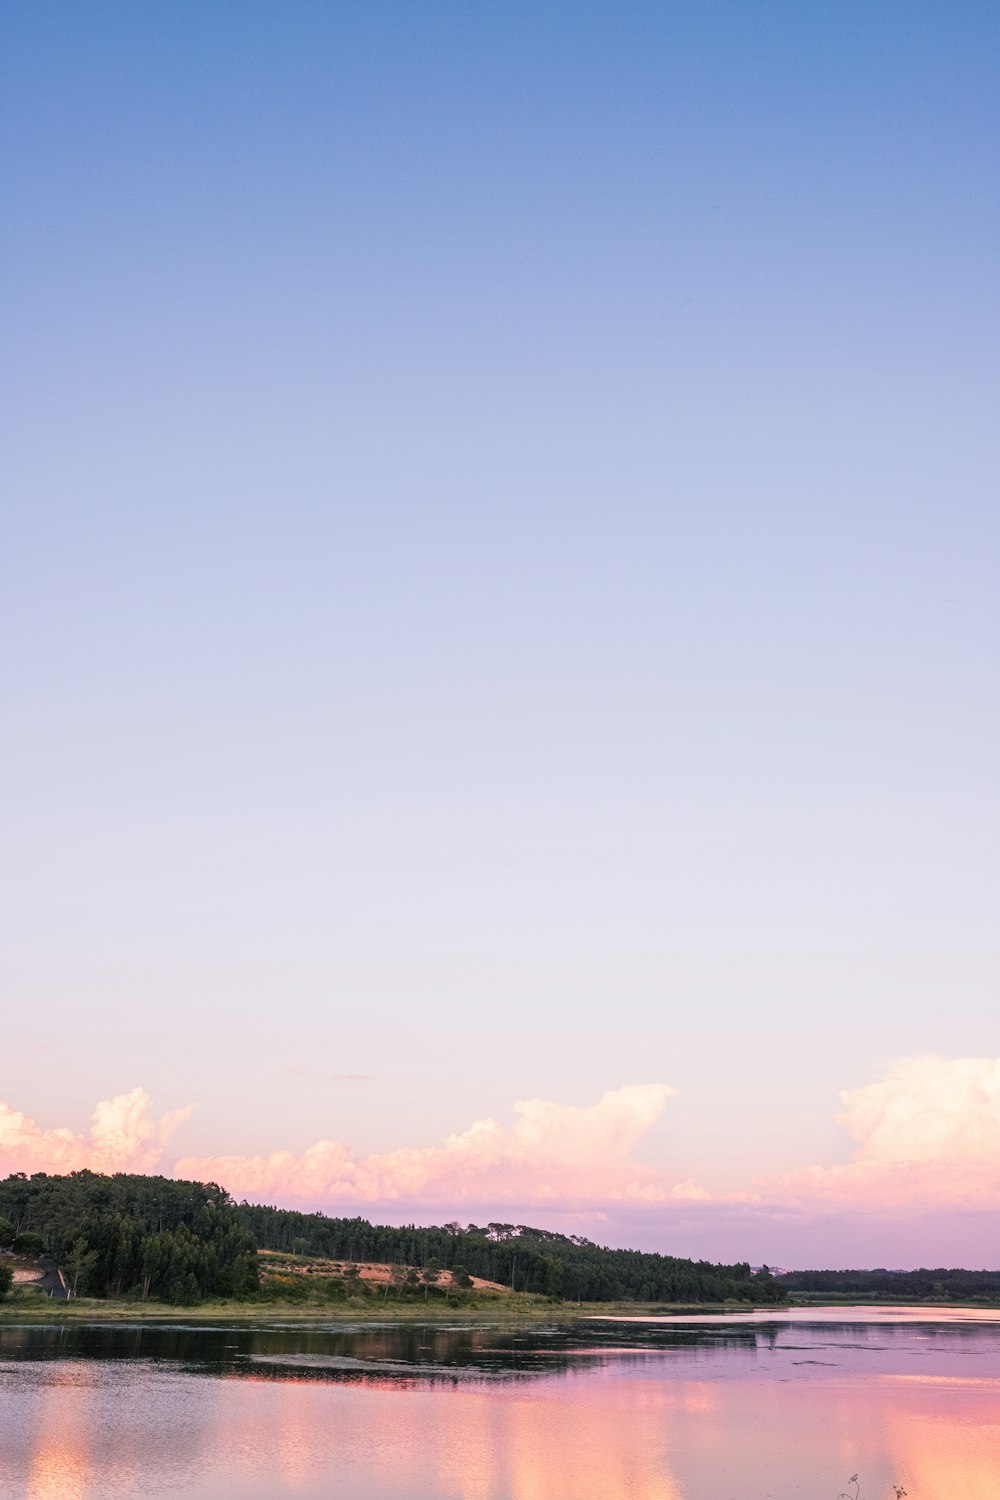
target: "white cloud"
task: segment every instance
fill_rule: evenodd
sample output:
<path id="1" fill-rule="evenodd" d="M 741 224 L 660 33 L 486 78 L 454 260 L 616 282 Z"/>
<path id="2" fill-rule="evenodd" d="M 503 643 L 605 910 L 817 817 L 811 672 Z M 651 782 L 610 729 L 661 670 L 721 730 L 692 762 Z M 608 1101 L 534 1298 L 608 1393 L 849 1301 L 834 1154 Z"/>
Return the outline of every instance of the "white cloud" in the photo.
<path id="1" fill-rule="evenodd" d="M 636 1145 L 660 1115 L 675 1090 L 656 1084 L 629 1086 L 607 1093 L 594 1105 L 574 1108 L 538 1098 L 515 1103 L 513 1127 L 507 1128 L 491 1118 L 476 1122 L 462 1133 L 451 1135 L 439 1147 L 403 1148 L 391 1153 L 357 1158 L 339 1141 L 319 1141 L 300 1155 L 278 1150 L 265 1156 L 187 1157 L 176 1163 L 177 1175 L 214 1179 L 238 1196 L 305 1200 L 327 1204 L 382 1202 L 527 1204 L 580 1205 L 639 1195 L 645 1188 L 663 1196 L 653 1173 L 629 1160 Z"/>
<path id="2" fill-rule="evenodd" d="M 885 1163 L 946 1161 L 992 1163 L 1000 1169 L 1000 1059 L 984 1058 L 945 1059 L 931 1056 L 901 1060 L 882 1081 L 841 1094 L 846 1109 L 840 1120 L 859 1143 L 858 1160 Z"/>
<path id="3" fill-rule="evenodd" d="M 876 1082 L 844 1092 L 841 1121 L 856 1143 L 853 1159 L 836 1165 L 811 1165 L 754 1182 L 746 1192 L 716 1197 L 691 1180 L 636 1163 L 635 1150 L 676 1091 L 662 1084 L 625 1086 L 582 1108 L 536 1098 L 515 1103 L 511 1125 L 485 1118 L 431 1147 L 404 1147 L 390 1153 L 358 1155 L 341 1141 L 320 1140 L 299 1154 L 281 1150 L 250 1156 L 187 1156 L 174 1163 L 174 1175 L 217 1181 L 238 1197 L 338 1209 L 371 1206 L 452 1212 L 462 1205 L 547 1208 L 561 1217 L 575 1212 L 635 1214 L 665 1226 L 680 1214 L 703 1214 L 705 1225 L 735 1215 L 744 1221 L 828 1222 L 833 1217 L 898 1220 L 948 1209 L 995 1212 L 1000 1206 L 1000 1059 L 920 1057 L 901 1060 Z M 62 1127 L 43 1128 L 21 1112 L 0 1103 L 0 1171 L 163 1171 L 164 1147 L 173 1128 L 191 1112 L 184 1109 L 153 1119 L 148 1094 L 139 1088 L 96 1106 L 89 1135 Z"/>
<path id="4" fill-rule="evenodd" d="M 43 1128 L 26 1115 L 0 1101 L 0 1172 L 7 1174 L 17 1171 L 63 1173 L 87 1168 L 100 1172 L 153 1172 L 159 1166 L 167 1140 L 173 1129 L 192 1112 L 189 1108 L 173 1111 L 156 1121 L 149 1117 L 151 1098 L 139 1086 L 128 1093 L 98 1103 L 93 1112 L 90 1134 L 84 1137 L 65 1127 Z"/>

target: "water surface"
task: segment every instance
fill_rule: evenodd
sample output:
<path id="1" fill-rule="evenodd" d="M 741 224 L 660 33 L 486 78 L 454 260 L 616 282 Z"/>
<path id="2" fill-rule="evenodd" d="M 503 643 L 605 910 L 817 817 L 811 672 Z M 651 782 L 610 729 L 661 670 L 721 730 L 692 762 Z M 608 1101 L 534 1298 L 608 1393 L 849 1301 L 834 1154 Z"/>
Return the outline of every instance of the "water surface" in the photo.
<path id="1" fill-rule="evenodd" d="M 201 1500 L 494 1500 L 834 1500 L 850 1473 L 861 1472 L 866 1500 L 886 1500 L 891 1480 L 906 1485 L 911 1500 L 997 1500 L 1000 1495 L 1000 1325 L 995 1314 L 837 1308 L 716 1317 L 587 1320 L 551 1326 L 332 1325 L 0 1325 L 0 1495 L 5 1500 L 95 1500 L 182 1495 Z"/>

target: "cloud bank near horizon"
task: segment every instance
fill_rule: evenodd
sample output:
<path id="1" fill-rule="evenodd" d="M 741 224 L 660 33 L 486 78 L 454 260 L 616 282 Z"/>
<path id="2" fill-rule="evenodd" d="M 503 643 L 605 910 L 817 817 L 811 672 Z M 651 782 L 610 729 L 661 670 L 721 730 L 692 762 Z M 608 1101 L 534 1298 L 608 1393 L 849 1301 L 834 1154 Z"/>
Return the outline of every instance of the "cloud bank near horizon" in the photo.
<path id="1" fill-rule="evenodd" d="M 410 1148 L 355 1159 L 346 1145 L 329 1139 L 317 1142 L 300 1155 L 277 1150 L 265 1156 L 184 1157 L 175 1164 L 177 1174 L 220 1181 L 238 1196 L 355 1205 L 403 1203 L 432 1206 L 473 1203 L 593 1207 L 624 1200 L 641 1201 L 660 1192 L 656 1172 L 631 1160 L 633 1150 L 661 1114 L 675 1090 L 663 1084 L 630 1085 L 604 1094 L 596 1103 L 585 1107 L 565 1106 L 541 1098 L 515 1102 L 513 1127 L 507 1128 L 494 1119 L 479 1120 L 438 1147 Z"/>
<path id="2" fill-rule="evenodd" d="M 754 1197 L 788 1210 L 822 1215 L 852 1211 L 889 1216 L 914 1210 L 950 1208 L 993 1212 L 1000 1208 L 1000 1058 L 947 1059 L 925 1056 L 900 1060 L 881 1081 L 841 1093 L 844 1109 L 838 1120 L 858 1143 L 852 1161 L 827 1167 L 810 1166 L 756 1182 Z"/>
<path id="3" fill-rule="evenodd" d="M 217 1181 L 237 1197 L 336 1211 L 363 1208 L 452 1211 L 466 1205 L 588 1213 L 598 1218 L 692 1211 L 700 1215 L 824 1219 L 838 1215 L 899 1219 L 944 1208 L 995 1212 L 1000 1204 L 1000 1058 L 917 1057 L 900 1060 L 877 1082 L 843 1092 L 840 1122 L 857 1143 L 852 1160 L 831 1166 L 810 1165 L 756 1181 L 744 1192 L 716 1195 L 679 1176 L 634 1161 L 634 1153 L 677 1090 L 663 1084 L 633 1084 L 608 1092 L 590 1106 L 565 1106 L 543 1098 L 516 1102 L 510 1127 L 488 1118 L 434 1146 L 357 1157 L 342 1141 L 320 1140 L 300 1154 L 282 1150 L 254 1156 L 184 1156 L 173 1162 L 173 1175 Z M 149 1094 L 137 1088 L 96 1106 L 88 1136 L 63 1127 L 45 1128 L 7 1104 L 0 1104 L 0 1171 L 167 1171 L 166 1151 L 172 1132 L 192 1112 L 188 1107 L 153 1119 Z"/>
<path id="4" fill-rule="evenodd" d="M 193 1106 L 173 1110 L 156 1120 L 150 1117 L 152 1099 L 140 1086 L 96 1105 L 92 1115 L 90 1132 L 86 1137 L 65 1127 L 43 1128 L 23 1113 L 0 1101 L 0 1170 L 6 1175 L 17 1171 L 66 1173 L 86 1168 L 98 1172 L 156 1172 L 160 1167 L 164 1150 L 175 1128 L 191 1115 Z"/>

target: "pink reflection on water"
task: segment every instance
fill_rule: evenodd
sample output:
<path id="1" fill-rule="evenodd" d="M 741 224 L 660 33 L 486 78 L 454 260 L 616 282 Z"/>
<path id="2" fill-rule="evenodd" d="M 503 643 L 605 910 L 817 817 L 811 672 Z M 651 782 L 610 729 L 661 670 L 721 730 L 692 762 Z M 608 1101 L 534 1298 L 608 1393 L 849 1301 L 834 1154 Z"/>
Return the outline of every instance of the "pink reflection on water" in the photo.
<path id="1" fill-rule="evenodd" d="M 839 1306 L 761 1308 L 746 1312 L 714 1312 L 660 1315 L 603 1315 L 585 1319 L 590 1322 L 623 1324 L 686 1325 L 752 1325 L 786 1323 L 803 1325 L 853 1323 L 861 1325 L 974 1324 L 1000 1324 L 1000 1308 L 937 1307 L 901 1305 L 869 1306 L 862 1303 Z"/>
<path id="2" fill-rule="evenodd" d="M 31 1448 L 25 1493 L 27 1500 L 86 1500 L 91 1491 L 93 1468 L 90 1431 L 85 1403 L 72 1398 L 77 1394 L 74 1366 L 56 1367 L 51 1381 L 47 1382 L 36 1418 L 34 1438 Z"/>
<path id="3" fill-rule="evenodd" d="M 896 1466 L 907 1475 L 906 1487 L 912 1497 L 952 1497 L 956 1500 L 996 1500 L 1000 1492 L 1000 1408 L 997 1381 L 953 1378 L 945 1381 L 919 1376 L 887 1377 L 887 1383 L 898 1386 L 893 1398 L 890 1444 Z"/>
<path id="4" fill-rule="evenodd" d="M 151 1365 L 53 1363 L 0 1392 L 0 1493 L 35 1500 L 119 1500 L 182 1494 L 192 1500 L 516 1500 L 820 1500 L 833 1500 L 851 1473 L 860 1472 L 868 1500 L 886 1500 L 891 1482 L 904 1483 L 912 1500 L 998 1500 L 1000 1488 L 1000 1343 L 971 1331 L 947 1335 L 947 1349 L 910 1327 L 898 1337 L 862 1341 L 826 1332 L 812 1343 L 796 1332 L 778 1349 L 764 1335 L 750 1348 L 659 1352 L 589 1346 L 581 1366 L 531 1379 L 443 1379 L 435 1385 L 403 1375 L 335 1380 L 286 1375 L 272 1367 L 254 1376 L 198 1376 Z M 812 1322 L 843 1323 L 838 1309 Z M 15 1419 L 23 1441 L 9 1445 Z M 975 1377 L 955 1372 L 979 1364 Z"/>

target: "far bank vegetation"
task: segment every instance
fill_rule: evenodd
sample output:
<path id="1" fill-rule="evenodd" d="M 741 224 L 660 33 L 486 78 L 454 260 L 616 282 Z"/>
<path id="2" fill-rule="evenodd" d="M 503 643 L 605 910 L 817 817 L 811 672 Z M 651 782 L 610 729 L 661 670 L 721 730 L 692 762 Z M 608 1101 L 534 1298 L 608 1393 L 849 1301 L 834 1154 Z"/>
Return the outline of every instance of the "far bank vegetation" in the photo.
<path id="1" fill-rule="evenodd" d="M 12 1253 L 26 1255 L 58 1271 L 58 1285 L 71 1297 L 193 1305 L 210 1302 L 474 1302 L 518 1295 L 555 1302 L 755 1303 L 783 1301 L 785 1293 L 766 1268 L 754 1275 L 747 1263 L 720 1265 L 654 1253 L 604 1248 L 586 1239 L 510 1223 L 384 1226 L 359 1218 L 340 1218 L 236 1202 L 218 1185 L 131 1174 L 104 1175 L 81 1171 L 63 1175 L 17 1173 L 0 1182 L 0 1268 L 10 1271 Z"/>

